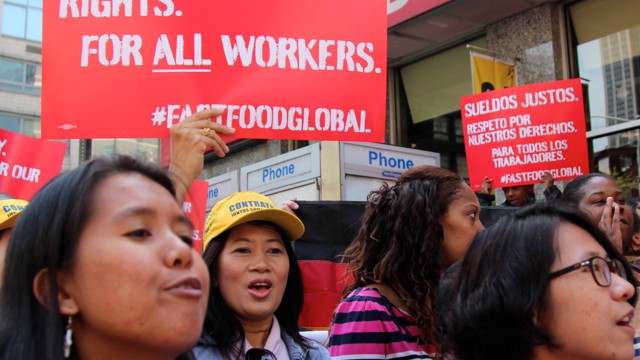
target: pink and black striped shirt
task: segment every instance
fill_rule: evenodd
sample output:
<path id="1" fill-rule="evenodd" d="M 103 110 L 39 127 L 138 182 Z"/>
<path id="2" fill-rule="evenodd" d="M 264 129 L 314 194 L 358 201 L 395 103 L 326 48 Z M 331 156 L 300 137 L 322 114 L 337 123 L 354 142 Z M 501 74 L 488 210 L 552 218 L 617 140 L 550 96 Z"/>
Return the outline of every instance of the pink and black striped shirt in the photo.
<path id="1" fill-rule="evenodd" d="M 338 305 L 329 336 L 329 351 L 332 359 L 346 360 L 353 359 L 431 359 L 427 352 L 433 350 L 431 346 L 425 346 L 418 343 L 418 337 L 419 331 L 415 325 L 415 319 L 399 309 L 373 288 L 362 287 L 356 289 L 350 294 Z"/>

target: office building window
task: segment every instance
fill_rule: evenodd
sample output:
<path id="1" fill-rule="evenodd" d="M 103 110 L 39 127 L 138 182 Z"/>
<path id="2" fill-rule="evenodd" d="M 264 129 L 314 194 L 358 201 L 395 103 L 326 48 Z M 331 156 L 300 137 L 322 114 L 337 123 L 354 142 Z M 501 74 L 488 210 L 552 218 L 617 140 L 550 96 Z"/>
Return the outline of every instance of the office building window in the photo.
<path id="1" fill-rule="evenodd" d="M 11 114 L 4 113 L 0 113 L 0 129 L 8 130 L 9 131 L 22 134 L 33 137 L 40 138 L 40 123 L 39 119 L 35 118 Z"/>
<path id="2" fill-rule="evenodd" d="M 41 72 L 40 65 L 13 59 L 5 58 L 0 58 L 0 90 L 5 90 L 36 95 L 40 95 L 41 89 L 41 81 L 40 83 Z"/>
<path id="3" fill-rule="evenodd" d="M 2 12 L 2 34 L 4 35 L 42 42 L 42 14 L 43 0 L 4 0 Z"/>

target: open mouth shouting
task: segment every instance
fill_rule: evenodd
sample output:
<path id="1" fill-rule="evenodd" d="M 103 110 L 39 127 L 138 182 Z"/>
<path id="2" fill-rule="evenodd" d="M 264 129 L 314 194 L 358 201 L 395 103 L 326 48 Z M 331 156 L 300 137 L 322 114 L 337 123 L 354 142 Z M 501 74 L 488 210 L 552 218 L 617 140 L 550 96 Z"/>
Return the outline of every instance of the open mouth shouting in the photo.
<path id="1" fill-rule="evenodd" d="M 268 279 L 257 279 L 250 282 L 248 287 L 250 295 L 255 298 L 262 299 L 267 298 L 271 293 L 273 285 L 272 281 Z"/>

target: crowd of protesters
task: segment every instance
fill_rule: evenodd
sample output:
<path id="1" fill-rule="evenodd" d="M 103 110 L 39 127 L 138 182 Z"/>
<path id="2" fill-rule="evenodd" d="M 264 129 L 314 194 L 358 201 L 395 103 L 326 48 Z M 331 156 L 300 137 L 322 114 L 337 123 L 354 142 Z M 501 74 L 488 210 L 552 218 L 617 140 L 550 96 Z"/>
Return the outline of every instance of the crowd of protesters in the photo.
<path id="1" fill-rule="evenodd" d="M 485 229 L 480 219 L 483 197 L 491 192 L 491 179 L 485 179 L 482 194 L 475 194 L 461 176 L 434 166 L 418 166 L 405 171 L 393 185 L 384 185 L 369 195 L 358 233 L 343 255 L 353 282 L 347 286 L 331 322 L 328 341 L 322 344 L 303 336 L 297 323 L 304 299 L 302 277 L 291 243 L 304 235 L 304 224 L 294 215 L 295 202 L 280 210 L 267 196 L 251 192 L 238 192 L 218 202 L 206 219 L 203 257 L 192 248 L 192 226 L 178 205 L 200 173 L 207 148 L 223 157 L 229 150 L 220 136 L 234 131 L 209 120 L 220 110 L 207 110 L 193 115 L 171 129 L 171 163 L 168 170 L 124 156 L 93 159 L 47 183 L 29 202 L 0 198 L 0 260 L 5 260 L 0 283 L 0 359 L 335 359 L 342 359 L 600 359 L 633 359 L 634 353 L 637 258 L 640 253 L 640 220 L 637 201 L 628 202 L 613 178 L 603 174 L 586 174 L 567 183 L 562 193 L 548 176 L 544 176 L 546 202 L 535 202 L 531 185 L 503 189 L 506 201 L 498 206 L 522 207 Z M 252 204 L 244 209 L 227 206 L 234 203 Z"/>

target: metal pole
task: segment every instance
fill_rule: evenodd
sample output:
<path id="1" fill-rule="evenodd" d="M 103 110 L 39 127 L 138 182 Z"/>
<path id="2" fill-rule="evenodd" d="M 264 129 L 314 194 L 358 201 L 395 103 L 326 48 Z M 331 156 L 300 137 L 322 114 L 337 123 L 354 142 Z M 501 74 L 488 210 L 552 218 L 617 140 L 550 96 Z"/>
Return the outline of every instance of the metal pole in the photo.
<path id="1" fill-rule="evenodd" d="M 92 141 L 91 139 L 80 139 L 79 146 L 79 162 L 80 164 L 87 160 L 91 159 L 91 155 Z"/>

